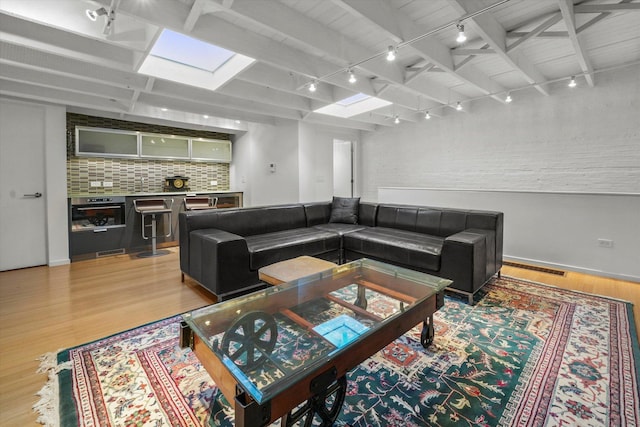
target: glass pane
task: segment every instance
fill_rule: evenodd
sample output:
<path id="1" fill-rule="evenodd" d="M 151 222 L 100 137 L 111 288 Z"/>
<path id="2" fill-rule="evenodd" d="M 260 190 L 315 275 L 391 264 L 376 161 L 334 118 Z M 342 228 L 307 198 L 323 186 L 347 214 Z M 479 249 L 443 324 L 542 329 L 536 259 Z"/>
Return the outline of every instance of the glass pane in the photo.
<path id="1" fill-rule="evenodd" d="M 144 156 L 174 158 L 188 158 L 188 138 L 173 137 L 160 135 L 142 135 L 142 150 L 141 154 Z"/>
<path id="2" fill-rule="evenodd" d="M 416 317 L 422 320 L 430 315 L 437 294 L 453 282 L 449 280 L 369 260 L 363 259 L 293 281 L 196 310 L 182 316 L 190 328 L 206 346 L 207 354 L 214 354 L 221 365 L 260 403 L 282 392 L 313 371 L 319 369 L 330 360 L 350 360 L 355 347 L 372 348 L 378 337 L 385 336 L 393 339 L 416 325 Z"/>
<path id="3" fill-rule="evenodd" d="M 230 141 L 218 140 L 214 140 L 192 139 L 192 158 L 197 159 L 216 160 L 224 162 L 231 162 L 231 145 Z"/>
<path id="4" fill-rule="evenodd" d="M 135 133 L 131 134 L 125 133 L 105 131 L 82 129 L 78 129 L 78 153 L 89 153 L 119 155 L 137 155 L 137 136 Z"/>

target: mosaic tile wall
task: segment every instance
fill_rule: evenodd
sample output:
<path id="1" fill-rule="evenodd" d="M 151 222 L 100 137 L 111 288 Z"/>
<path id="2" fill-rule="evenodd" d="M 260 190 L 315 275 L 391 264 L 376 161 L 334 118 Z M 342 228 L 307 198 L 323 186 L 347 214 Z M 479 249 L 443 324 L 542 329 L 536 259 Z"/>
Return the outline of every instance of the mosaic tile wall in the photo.
<path id="1" fill-rule="evenodd" d="M 75 137 L 75 126 L 83 126 L 120 129 L 196 137 L 229 140 L 230 134 L 183 129 L 68 113 L 67 118 L 67 188 L 70 197 L 89 194 L 130 194 L 144 192 L 163 192 L 164 178 L 177 175 L 190 177 L 189 184 L 190 191 L 220 191 L 229 190 L 229 165 L 225 163 L 214 163 L 178 161 L 131 159 L 91 157 L 74 157 Z M 90 187 L 91 181 L 112 182 L 114 187 Z M 211 181 L 217 181 L 217 185 L 211 185 Z"/>

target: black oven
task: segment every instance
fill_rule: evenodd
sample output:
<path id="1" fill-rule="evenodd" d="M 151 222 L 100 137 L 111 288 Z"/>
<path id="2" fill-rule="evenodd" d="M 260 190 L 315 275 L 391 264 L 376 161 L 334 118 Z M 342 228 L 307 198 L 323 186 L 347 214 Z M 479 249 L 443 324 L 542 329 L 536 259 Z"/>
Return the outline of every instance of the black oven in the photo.
<path id="1" fill-rule="evenodd" d="M 96 197 L 74 198 L 70 199 L 70 210 L 69 221 L 70 229 L 69 238 L 71 259 L 76 260 L 121 254 L 125 253 L 126 244 L 125 205 L 125 196 L 97 196 Z"/>
<path id="2" fill-rule="evenodd" d="M 111 228 L 120 227 L 125 227 L 125 197 L 121 196 L 104 196 L 100 197 L 76 198 L 71 199 L 71 232 L 87 231 L 98 232 Z"/>

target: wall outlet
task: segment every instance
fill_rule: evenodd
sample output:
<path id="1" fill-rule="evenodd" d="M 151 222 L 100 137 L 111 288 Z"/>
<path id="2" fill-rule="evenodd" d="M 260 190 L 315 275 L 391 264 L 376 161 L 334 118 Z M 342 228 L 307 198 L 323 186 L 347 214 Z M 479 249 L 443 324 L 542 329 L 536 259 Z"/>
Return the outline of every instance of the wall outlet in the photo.
<path id="1" fill-rule="evenodd" d="M 597 241 L 598 241 L 598 245 L 599 247 L 608 248 L 612 248 L 615 241 L 608 239 L 599 238 Z"/>
<path id="2" fill-rule="evenodd" d="M 102 187 L 113 187 L 113 182 L 111 181 L 103 181 L 102 185 L 104 186 Z"/>
<path id="3" fill-rule="evenodd" d="M 90 183 L 90 187 L 101 187 L 101 182 L 99 181 L 91 181 Z"/>
<path id="4" fill-rule="evenodd" d="M 211 186 L 216 186 L 218 185 L 218 181 L 216 180 L 211 180 L 210 183 Z"/>

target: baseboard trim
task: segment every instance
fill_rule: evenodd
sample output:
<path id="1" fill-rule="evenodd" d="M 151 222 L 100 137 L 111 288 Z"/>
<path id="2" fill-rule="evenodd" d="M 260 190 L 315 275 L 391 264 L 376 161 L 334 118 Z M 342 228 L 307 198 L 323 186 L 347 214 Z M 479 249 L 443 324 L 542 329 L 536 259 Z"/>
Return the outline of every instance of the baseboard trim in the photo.
<path id="1" fill-rule="evenodd" d="M 48 262 L 48 266 L 51 267 L 59 266 L 64 265 L 70 264 L 70 262 L 71 262 L 69 258 L 65 259 L 55 260 L 51 260 Z"/>
<path id="2" fill-rule="evenodd" d="M 518 263 L 523 263 L 532 264 L 549 268 L 570 271 L 592 275 L 611 278 L 615 279 L 640 283 L 640 276 L 635 276 L 609 272 L 581 267 L 550 262 L 534 259 L 504 255 L 503 260 Z"/>

